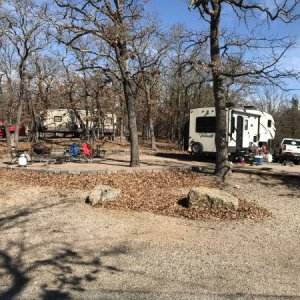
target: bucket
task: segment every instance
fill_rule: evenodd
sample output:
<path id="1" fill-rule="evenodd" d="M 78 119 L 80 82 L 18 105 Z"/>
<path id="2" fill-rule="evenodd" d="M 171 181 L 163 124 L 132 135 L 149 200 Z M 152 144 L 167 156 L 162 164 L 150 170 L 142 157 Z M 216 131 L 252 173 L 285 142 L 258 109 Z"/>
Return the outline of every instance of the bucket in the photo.
<path id="1" fill-rule="evenodd" d="M 255 161 L 256 165 L 262 165 L 263 163 L 263 156 L 258 156 L 260 155 L 256 156 L 255 157 Z"/>
<path id="2" fill-rule="evenodd" d="M 267 162 L 270 163 L 273 161 L 273 157 L 272 154 L 268 153 L 267 156 Z"/>
<path id="3" fill-rule="evenodd" d="M 27 159 L 25 155 L 26 154 L 21 154 L 19 158 L 18 159 L 18 165 L 21 167 L 26 167 L 27 163 Z"/>

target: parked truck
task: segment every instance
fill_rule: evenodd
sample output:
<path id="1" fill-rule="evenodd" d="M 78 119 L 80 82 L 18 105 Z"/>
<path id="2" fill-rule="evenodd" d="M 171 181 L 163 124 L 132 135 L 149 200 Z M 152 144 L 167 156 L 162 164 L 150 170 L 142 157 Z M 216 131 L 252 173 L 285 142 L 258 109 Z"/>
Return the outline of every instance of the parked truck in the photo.
<path id="1" fill-rule="evenodd" d="M 291 162 L 295 164 L 299 164 L 300 160 L 300 139 L 288 138 L 283 138 L 280 144 L 279 149 L 275 149 L 274 157 L 274 161 L 282 164 L 286 164 L 287 162 Z"/>
<path id="2" fill-rule="evenodd" d="M 4 139 L 6 138 L 5 127 L 4 123 L 2 122 L 0 122 L 0 139 Z M 26 128 L 22 123 L 19 127 L 19 136 L 25 136 L 26 134 Z M 13 136 L 16 130 L 16 125 L 9 125 L 9 133 Z"/>
<path id="3" fill-rule="evenodd" d="M 228 151 L 229 155 L 253 152 L 256 149 L 264 147 L 266 149 L 270 149 L 272 146 L 272 142 L 275 136 L 276 131 L 273 117 L 269 114 L 261 111 L 251 106 L 246 106 L 242 108 L 238 108 L 230 107 L 226 108 L 226 138 L 228 146 Z M 215 137 L 216 133 L 216 114 L 215 107 L 204 107 L 190 110 L 188 150 L 192 155 L 207 155 L 216 153 Z"/>

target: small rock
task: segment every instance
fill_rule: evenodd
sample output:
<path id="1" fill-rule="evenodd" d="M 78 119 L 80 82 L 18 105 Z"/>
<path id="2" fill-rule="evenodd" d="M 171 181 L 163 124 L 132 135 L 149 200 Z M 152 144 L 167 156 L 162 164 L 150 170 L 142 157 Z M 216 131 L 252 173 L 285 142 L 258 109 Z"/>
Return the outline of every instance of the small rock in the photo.
<path id="1" fill-rule="evenodd" d="M 214 188 L 208 188 L 204 187 L 198 188 L 197 187 L 191 189 L 188 194 L 189 205 L 193 205 L 213 209 L 220 209 L 237 210 L 239 202 L 238 198 L 227 192 L 223 190 L 219 190 Z"/>
<path id="2" fill-rule="evenodd" d="M 121 190 L 117 188 L 113 188 L 109 186 L 105 185 L 97 185 L 91 193 L 86 199 L 86 203 L 88 203 L 92 205 L 93 206 L 100 202 L 111 201 L 116 201 L 121 192 Z"/>
<path id="3" fill-rule="evenodd" d="M 234 183 L 233 188 L 237 189 L 241 189 L 241 186 L 236 184 L 235 185 Z"/>

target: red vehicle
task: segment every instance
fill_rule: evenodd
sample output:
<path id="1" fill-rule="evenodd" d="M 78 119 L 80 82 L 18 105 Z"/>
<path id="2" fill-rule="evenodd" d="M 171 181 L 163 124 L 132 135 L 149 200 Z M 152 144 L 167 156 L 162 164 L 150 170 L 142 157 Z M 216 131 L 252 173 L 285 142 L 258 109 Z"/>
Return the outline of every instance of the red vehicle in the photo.
<path id="1" fill-rule="evenodd" d="M 5 134 L 5 127 L 3 122 L 0 122 L 0 139 L 2 139 L 6 137 Z M 20 125 L 19 130 L 19 136 L 25 136 L 26 134 L 26 129 L 24 125 Z M 16 126 L 15 125 L 11 125 L 10 124 L 9 129 L 10 134 L 14 134 L 15 130 L 16 130 Z"/>

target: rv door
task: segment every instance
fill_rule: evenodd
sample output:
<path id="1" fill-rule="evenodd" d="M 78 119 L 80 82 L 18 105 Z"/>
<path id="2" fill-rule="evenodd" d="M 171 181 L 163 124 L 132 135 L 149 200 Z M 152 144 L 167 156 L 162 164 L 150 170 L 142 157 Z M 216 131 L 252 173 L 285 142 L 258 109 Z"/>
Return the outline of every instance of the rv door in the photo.
<path id="1" fill-rule="evenodd" d="M 237 116 L 237 120 L 236 135 L 236 148 L 237 150 L 241 150 L 243 148 L 243 144 L 244 128 L 243 130 L 244 126 L 243 117 L 241 116 Z"/>
<path id="2" fill-rule="evenodd" d="M 236 145 L 236 149 L 239 150 L 247 149 L 251 148 L 251 147 L 257 138 L 258 134 L 258 122 L 259 118 L 257 116 L 253 115 L 239 115 L 237 116 L 237 120 Z"/>

